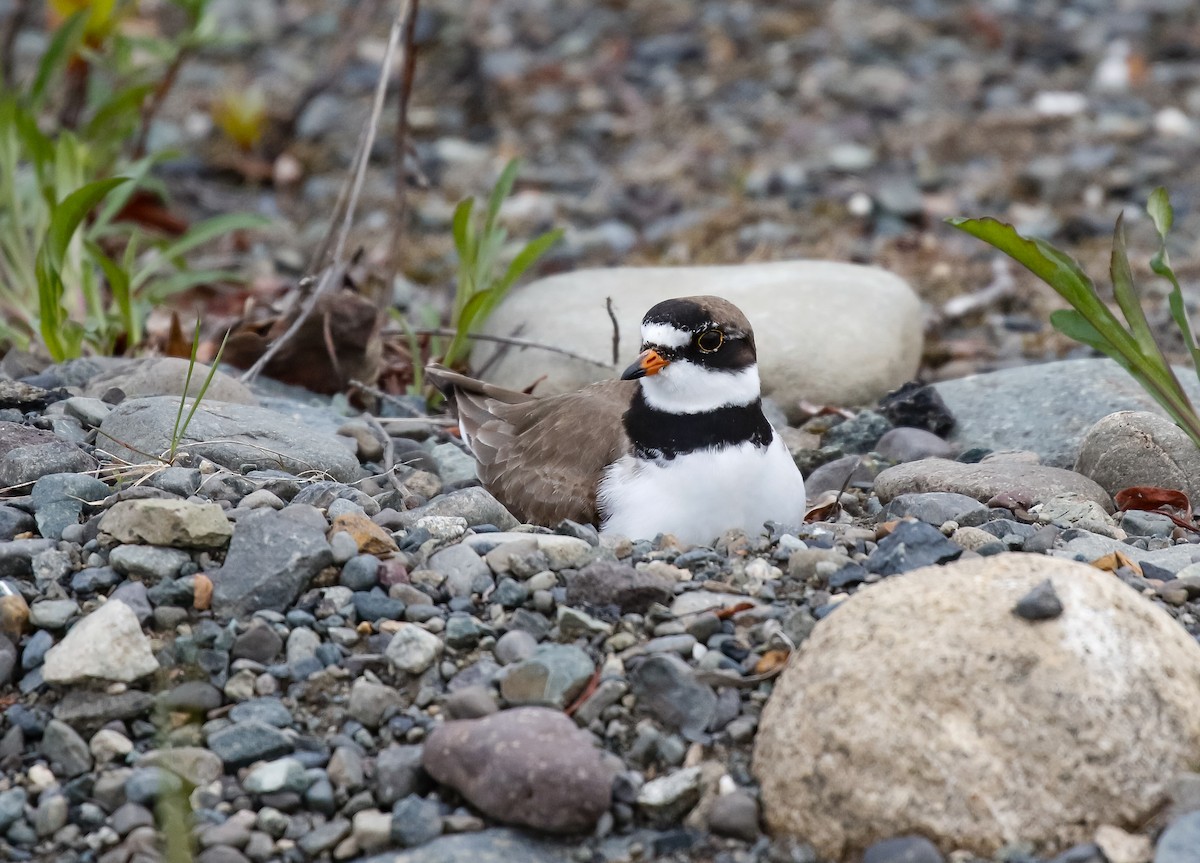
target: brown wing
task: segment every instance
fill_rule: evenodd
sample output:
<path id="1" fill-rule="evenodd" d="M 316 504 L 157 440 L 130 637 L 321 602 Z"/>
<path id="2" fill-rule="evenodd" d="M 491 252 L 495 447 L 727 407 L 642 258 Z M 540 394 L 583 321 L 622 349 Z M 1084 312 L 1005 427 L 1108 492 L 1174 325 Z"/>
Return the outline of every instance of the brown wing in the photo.
<path id="1" fill-rule="evenodd" d="M 565 517 L 583 523 L 598 523 L 596 490 L 604 468 L 630 449 L 621 419 L 632 398 L 637 383 L 624 381 L 604 381 L 573 393 L 540 398 L 487 384 L 435 366 L 426 370 L 427 377 L 453 399 L 467 441 L 479 464 L 479 474 L 487 489 L 522 521 L 552 526 Z"/>

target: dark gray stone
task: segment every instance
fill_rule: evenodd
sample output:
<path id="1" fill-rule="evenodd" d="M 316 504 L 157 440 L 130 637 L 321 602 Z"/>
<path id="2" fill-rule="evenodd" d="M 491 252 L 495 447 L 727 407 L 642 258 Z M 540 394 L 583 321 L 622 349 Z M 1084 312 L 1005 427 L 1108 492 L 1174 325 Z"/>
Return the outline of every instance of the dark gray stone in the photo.
<path id="1" fill-rule="evenodd" d="M 31 500 L 40 533 L 43 537 L 60 540 L 67 525 L 78 524 L 83 513 L 96 511 L 97 505 L 111 493 L 111 489 L 103 482 L 86 474 L 70 473 L 57 473 L 41 476 L 34 485 L 31 494 Z"/>
<path id="2" fill-rule="evenodd" d="M 17 663 L 18 655 L 16 648 L 6 635 L 0 635 L 0 690 L 12 682 Z"/>
<path id="3" fill-rule="evenodd" d="M 715 797 L 707 813 L 708 828 L 715 834 L 752 842 L 760 835 L 758 801 L 749 793 L 740 789 Z"/>
<path id="4" fill-rule="evenodd" d="M 111 721 L 137 719 L 149 713 L 155 702 L 154 696 L 142 691 L 132 689 L 113 694 L 72 688 L 54 707 L 53 714 L 55 718 L 85 733 L 91 733 Z"/>
<path id="5" fill-rule="evenodd" d="M 29 577 L 32 573 L 32 560 L 35 555 L 54 548 L 54 541 L 47 539 L 20 539 L 0 543 L 0 578 L 13 577 Z"/>
<path id="6" fill-rule="evenodd" d="M 875 450 L 884 458 L 892 462 L 899 463 L 917 460 L 928 457 L 951 458 L 955 452 L 955 448 L 933 432 L 921 428 L 899 427 L 886 432 L 876 443 Z"/>
<path id="7" fill-rule="evenodd" d="M 339 583 L 355 591 L 368 591 L 377 586 L 380 562 L 377 557 L 367 554 L 359 554 L 349 559 L 344 565 L 340 576 Z"/>
<path id="8" fill-rule="evenodd" d="M 351 821 L 342 818 L 332 820 L 305 833 L 297 842 L 298 847 L 312 859 L 331 849 L 349 835 L 351 828 Z"/>
<path id="9" fill-rule="evenodd" d="M 318 572 L 332 563 L 332 553 L 323 531 L 305 525 L 287 515 L 285 511 L 267 511 L 238 523 L 223 566 L 211 574 L 214 580 L 213 611 L 224 617 L 245 617 L 259 610 L 284 611 L 290 606 Z"/>
<path id="10" fill-rule="evenodd" d="M 422 745 L 392 745 L 383 749 L 376 758 L 375 779 L 375 796 L 380 805 L 386 808 L 392 805 L 398 800 L 411 794 L 418 793 L 428 781 L 424 776 L 421 764 L 423 749 Z"/>
<path id="11" fill-rule="evenodd" d="M 1012 610 L 1014 614 L 1026 620 L 1035 621 L 1054 619 L 1060 616 L 1063 612 L 1064 608 L 1061 600 L 1058 596 L 1050 579 L 1045 579 L 1037 585 L 1019 600 Z"/>
<path id="12" fill-rule="evenodd" d="M 164 579 L 174 578 L 178 576 L 183 567 L 192 561 L 188 552 L 181 549 L 146 545 L 123 545 L 113 549 L 109 556 L 109 563 L 114 569 L 123 574 L 135 577 L 152 584 Z"/>
<path id="13" fill-rule="evenodd" d="M 70 726 L 58 719 L 51 719 L 46 726 L 40 746 L 40 750 L 50 763 L 52 771 L 57 775 L 73 778 L 91 770 L 93 760 L 86 741 Z"/>
<path id="14" fill-rule="evenodd" d="M 230 654 L 232 659 L 245 658 L 267 665 L 275 659 L 283 648 L 283 639 L 270 625 L 260 620 L 254 620 L 247 629 L 234 640 Z"/>
<path id="15" fill-rule="evenodd" d="M 638 706 L 672 729 L 676 729 L 689 740 L 700 740 L 716 715 L 717 697 L 711 687 L 696 680 L 693 668 L 674 654 L 655 654 L 636 665 L 628 675 L 632 690 L 638 699 Z"/>
<path id="16" fill-rule="evenodd" d="M 961 522 L 968 515 L 987 510 L 987 507 L 974 498 L 953 492 L 931 492 L 920 494 L 901 494 L 888 503 L 880 517 L 882 521 L 912 517 L 935 526 L 939 526 L 947 521 Z"/>
<path id="17" fill-rule="evenodd" d="M 861 412 L 828 430 L 822 437 L 822 445 L 840 447 L 845 453 L 863 453 L 869 451 L 882 436 L 892 428 L 892 423 L 885 417 L 872 411 L 861 411 Z"/>
<path id="18" fill-rule="evenodd" d="M 247 722 L 256 721 L 279 728 L 289 727 L 293 719 L 290 712 L 280 699 L 272 697 L 259 697 L 238 703 L 230 710 L 229 717 L 235 722 Z"/>
<path id="19" fill-rule="evenodd" d="M 922 521 L 907 520 L 899 523 L 892 533 L 880 540 L 876 548 L 867 558 L 865 565 L 867 571 L 881 575 L 892 575 L 925 566 L 945 563 L 956 559 L 963 554 L 963 549 L 950 541 L 936 528 Z"/>
<path id="20" fill-rule="evenodd" d="M 411 794 L 396 802 L 392 811 L 391 837 L 394 842 L 404 848 L 409 848 L 422 845 L 441 835 L 443 828 L 442 818 L 438 805 L 415 794 Z"/>
<path id="21" fill-rule="evenodd" d="M 862 863 L 944 863 L 944 858 L 933 843 L 921 835 L 914 835 L 890 838 L 874 844 L 864 851 Z"/>
<path id="22" fill-rule="evenodd" d="M 33 531 L 36 526 L 35 517 L 13 506 L 0 506 L 0 542 L 8 542 L 12 540 L 19 534 Z"/>
<path id="23" fill-rule="evenodd" d="M 644 614 L 653 603 L 668 605 L 673 597 L 674 583 L 669 577 L 639 570 L 627 564 L 603 560 L 592 563 L 567 578 L 566 591 L 566 602 L 572 606 L 586 606 L 596 609 L 615 608 L 620 614 L 631 613 Z"/>
<path id="24" fill-rule="evenodd" d="M 244 767 L 256 761 L 276 758 L 291 753 L 294 748 L 290 737 L 276 727 L 257 720 L 237 722 L 210 735 L 207 740 L 207 746 L 214 753 L 219 756 L 228 768 Z"/>

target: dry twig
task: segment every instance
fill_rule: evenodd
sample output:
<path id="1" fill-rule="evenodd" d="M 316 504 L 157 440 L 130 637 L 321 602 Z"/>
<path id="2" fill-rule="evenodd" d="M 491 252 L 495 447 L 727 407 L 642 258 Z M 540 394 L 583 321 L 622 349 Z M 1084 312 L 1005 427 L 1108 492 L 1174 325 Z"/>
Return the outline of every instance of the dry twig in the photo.
<path id="1" fill-rule="evenodd" d="M 612 298 L 606 296 L 606 309 L 611 322 L 613 330 L 612 343 L 612 364 L 615 368 L 620 362 L 620 333 L 618 321 L 615 312 Z"/>
<path id="2" fill-rule="evenodd" d="M 345 256 L 346 245 L 361 193 L 371 152 L 378 130 L 379 121 L 387 91 L 388 76 L 399 44 L 404 22 L 408 17 L 413 0 L 402 0 L 400 9 L 393 22 L 376 89 L 371 115 L 360 140 L 340 228 L 335 228 L 337 217 L 331 221 L 330 230 L 322 246 L 328 246 L 329 236 L 337 235 L 333 244 L 332 261 L 322 273 L 317 285 L 288 329 L 268 347 L 254 364 L 241 375 L 240 380 L 247 381 L 254 379 L 278 352 L 300 329 L 312 313 L 319 299 L 337 288 L 344 279 L 348 266 Z"/>
<path id="3" fill-rule="evenodd" d="M 538 349 L 559 354 L 605 368 L 611 368 L 616 364 L 605 362 L 556 346 L 521 338 L 482 334 L 478 333 L 469 333 L 467 339 L 497 343 L 507 346 Z M 456 330 L 452 328 L 420 328 L 411 330 L 414 335 L 452 337 L 456 334 Z"/>

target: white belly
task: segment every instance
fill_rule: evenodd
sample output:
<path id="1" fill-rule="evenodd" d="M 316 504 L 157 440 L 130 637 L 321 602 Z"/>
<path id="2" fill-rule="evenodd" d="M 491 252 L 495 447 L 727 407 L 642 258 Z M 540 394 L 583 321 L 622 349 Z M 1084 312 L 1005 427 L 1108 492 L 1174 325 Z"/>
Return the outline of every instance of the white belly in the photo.
<path id="1" fill-rule="evenodd" d="M 709 544 L 727 530 L 738 527 L 753 537 L 761 533 L 766 520 L 797 526 L 802 522 L 806 503 L 803 478 L 777 434 L 765 451 L 748 443 L 719 450 L 701 450 L 658 463 L 625 456 L 608 469 L 598 491 L 603 531 L 636 539 L 654 537 L 660 533 L 671 533 L 684 542 L 695 545 Z"/>

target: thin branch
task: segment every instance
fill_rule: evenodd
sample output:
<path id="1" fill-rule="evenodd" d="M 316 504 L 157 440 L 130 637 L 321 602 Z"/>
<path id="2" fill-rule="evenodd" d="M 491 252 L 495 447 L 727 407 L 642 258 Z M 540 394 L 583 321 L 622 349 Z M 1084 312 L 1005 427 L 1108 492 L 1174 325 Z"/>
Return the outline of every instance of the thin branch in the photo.
<path id="1" fill-rule="evenodd" d="M 613 368 L 615 363 L 603 362 L 563 348 L 531 340 L 518 338 L 476 333 L 468 333 L 466 338 L 473 340 L 497 343 L 508 346 L 539 349 L 559 354 L 605 368 Z M 416 328 L 411 331 L 416 335 L 437 336 L 456 336 L 456 330 L 449 328 Z M 396 334 L 395 331 L 386 330 L 385 334 Z"/>
<path id="2" fill-rule="evenodd" d="M 403 491 L 401 482 L 395 473 L 394 448 L 393 440 L 375 417 L 365 412 L 362 416 L 374 435 L 382 441 L 383 449 L 381 466 L 388 478 L 390 485 L 397 491 Z"/>
<path id="3" fill-rule="evenodd" d="M 615 312 L 612 297 L 610 295 L 606 299 L 606 309 L 611 322 L 613 330 L 612 343 L 612 364 L 615 368 L 620 362 L 620 333 L 618 321 Z"/>
<path id="4" fill-rule="evenodd" d="M 418 14 L 419 0 L 412 0 L 411 7 L 405 23 L 404 58 L 398 101 L 398 115 L 395 136 L 394 157 L 396 161 L 395 204 L 396 209 L 391 246 L 391 273 L 394 277 L 400 270 L 400 263 L 407 216 L 407 174 L 406 167 L 408 147 L 408 109 L 414 82 L 416 57 L 415 42 L 416 19 Z"/>
<path id="5" fill-rule="evenodd" d="M 342 34 L 331 59 L 322 67 L 322 74 L 307 86 L 296 101 L 281 131 L 280 140 L 286 142 L 293 138 L 299 117 L 313 100 L 330 88 L 333 83 L 341 78 L 343 72 L 359 46 L 366 24 L 373 20 L 382 0 L 368 0 L 368 2 L 352 2 L 344 5 L 338 21 L 338 32 Z"/>
<path id="6" fill-rule="evenodd" d="M 394 57 L 398 48 L 403 25 L 413 0 L 402 0 L 400 9 L 393 22 L 376 89 L 371 116 L 360 139 L 353 176 L 340 229 L 337 229 L 332 262 L 322 273 L 317 286 L 287 330 L 269 346 L 254 364 L 241 375 L 240 380 L 244 382 L 256 378 L 287 341 L 294 337 L 312 313 L 321 296 L 334 290 L 342 283 L 348 267 L 345 257 L 345 248 L 356 211 L 387 91 L 387 84 Z M 323 245 L 327 245 L 330 236 L 336 229 L 333 221 Z"/>
<path id="7" fill-rule="evenodd" d="M 165 72 L 163 77 L 142 110 L 140 126 L 133 152 L 132 158 L 138 159 L 145 155 L 151 125 L 176 82 L 180 70 L 183 64 L 191 55 L 191 46 L 185 45 L 179 49 Z"/>
<path id="8" fill-rule="evenodd" d="M 31 0 L 16 0 L 15 7 L 5 23 L 5 28 L 0 39 L 0 89 L 9 90 L 14 89 L 14 53 L 15 41 L 18 33 L 29 20 L 33 5 Z"/>

